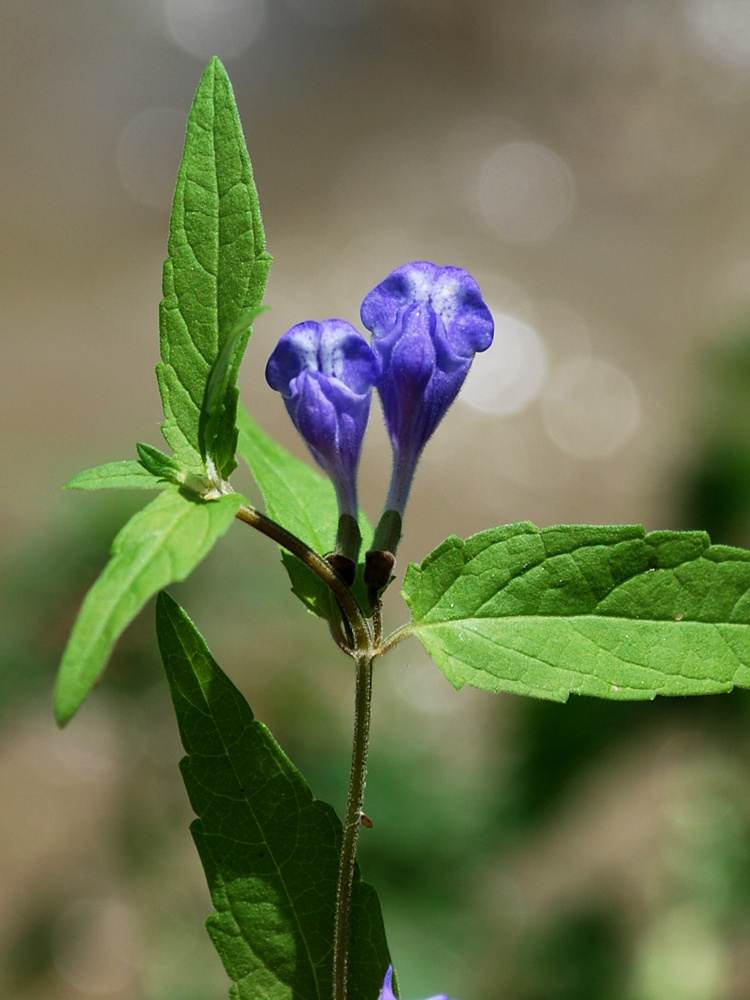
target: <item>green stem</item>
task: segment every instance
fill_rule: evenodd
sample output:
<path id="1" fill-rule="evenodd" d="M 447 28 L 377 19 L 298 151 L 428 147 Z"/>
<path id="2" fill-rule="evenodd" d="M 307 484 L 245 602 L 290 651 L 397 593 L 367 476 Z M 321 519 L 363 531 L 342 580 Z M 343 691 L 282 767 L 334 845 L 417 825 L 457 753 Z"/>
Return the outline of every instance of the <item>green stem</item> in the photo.
<path id="1" fill-rule="evenodd" d="M 358 602 L 344 580 L 332 565 L 297 537 L 250 505 L 242 505 L 236 516 L 287 549 L 319 576 L 335 595 L 342 613 L 344 624 L 351 633 L 353 649 L 349 647 L 336 624 L 332 624 L 332 632 L 338 645 L 354 658 L 356 666 L 355 712 L 350 780 L 346 809 L 339 866 L 335 911 L 333 968 L 333 1000 L 347 1000 L 352 899 L 358 840 L 362 814 L 368 757 L 373 663 L 375 657 L 386 650 L 382 647 L 375 650 L 370 627 Z M 382 636 L 381 611 L 377 597 L 374 602 L 377 640 Z"/>
<path id="2" fill-rule="evenodd" d="M 298 558 L 323 580 L 336 597 L 344 617 L 349 623 L 357 649 L 369 649 L 371 644 L 371 633 L 365 616 L 350 588 L 331 564 L 296 536 L 268 517 L 249 505 L 244 505 L 239 508 L 236 517 L 272 539 L 285 548 Z"/>
<path id="3" fill-rule="evenodd" d="M 374 653 L 374 657 L 378 657 L 384 655 L 394 648 L 398 644 L 415 634 L 414 629 L 413 622 L 408 622 L 391 633 L 378 647 Z"/>
<path id="4" fill-rule="evenodd" d="M 376 652 L 382 643 L 382 631 L 383 627 L 382 612 L 382 605 L 377 595 L 377 592 L 371 592 L 370 597 L 372 606 L 373 636 L 373 642 Z"/>
<path id="5" fill-rule="evenodd" d="M 369 651 L 359 650 L 355 658 L 356 673 L 355 713 L 350 781 L 347 802 L 339 867 L 335 915 L 333 968 L 333 1000 L 347 1000 L 352 896 L 358 837 L 360 828 L 366 778 L 369 739 L 373 660 Z"/>

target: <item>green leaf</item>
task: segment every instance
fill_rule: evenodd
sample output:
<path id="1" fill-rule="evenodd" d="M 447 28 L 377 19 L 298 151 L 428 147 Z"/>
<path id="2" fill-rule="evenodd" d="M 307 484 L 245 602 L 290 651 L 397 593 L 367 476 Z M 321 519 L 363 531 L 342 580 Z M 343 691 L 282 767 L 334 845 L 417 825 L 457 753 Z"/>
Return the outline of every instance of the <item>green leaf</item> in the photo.
<path id="1" fill-rule="evenodd" d="M 330 553 L 335 547 L 338 518 L 338 507 L 334 489 L 330 481 L 287 451 L 263 431 L 241 405 L 237 417 L 239 432 L 238 451 L 250 468 L 263 496 L 268 515 L 321 554 Z M 293 592 L 311 612 L 325 618 L 331 618 L 332 608 L 330 591 L 315 574 L 289 553 L 282 551 L 282 559 L 291 579 Z M 360 529 L 363 536 L 363 553 L 370 546 L 374 530 L 365 514 L 360 512 Z M 365 598 L 361 577 L 354 589 L 361 602 Z"/>
<path id="2" fill-rule="evenodd" d="M 76 712 L 98 679 L 117 639 L 151 596 L 172 582 L 184 580 L 210 550 L 217 539 L 227 530 L 244 498 L 237 493 L 209 501 L 170 487 L 132 518 L 115 538 L 110 561 L 85 598 L 65 651 L 58 676 L 55 694 L 55 713 L 60 726 L 66 724 Z"/>
<path id="3" fill-rule="evenodd" d="M 415 632 L 450 681 L 459 688 L 466 684 L 492 691 L 507 691 L 565 702 L 571 692 L 621 700 L 651 699 L 656 695 L 692 695 L 725 692 L 750 685 L 750 552 L 711 543 L 706 533 L 662 531 L 646 534 L 641 526 L 559 526 L 540 530 L 530 523 L 522 523 L 484 531 L 464 541 L 451 536 L 418 566 L 410 565 L 402 592 L 413 614 Z"/>
<path id="4" fill-rule="evenodd" d="M 260 307 L 271 259 L 265 251 L 265 239 L 251 167 L 229 79 L 221 63 L 214 58 L 205 70 L 188 119 L 186 143 L 179 172 L 170 227 L 169 256 L 164 266 L 160 321 L 162 362 L 156 368 L 165 416 L 162 432 L 180 462 L 188 469 L 203 470 L 200 431 L 201 416 L 209 376 L 223 346 L 245 312 Z M 239 336 L 224 384 L 227 397 L 231 397 L 250 330 L 245 326 Z M 217 470 L 225 478 L 234 467 L 233 456 Z M 231 410 L 231 398 L 226 398 L 226 408 Z"/>
<path id="5" fill-rule="evenodd" d="M 190 827 L 203 865 L 216 911 L 207 919 L 207 929 L 235 986 L 229 994 L 239 1000 L 329 1000 L 332 992 L 332 956 L 335 896 L 342 827 L 332 808 L 314 797 L 304 780 L 264 726 L 256 721 L 244 698 L 215 663 L 201 636 L 183 610 L 164 593 L 157 600 L 157 632 L 186 754 L 180 766 L 193 809 L 199 818 Z M 390 959 L 376 890 L 361 880 L 357 870 L 354 883 L 350 988 L 351 1000 L 376 1000 Z"/>
<path id="6" fill-rule="evenodd" d="M 180 462 L 173 457 L 165 454 L 153 446 L 138 442 L 136 448 L 142 465 L 155 477 L 179 484 L 186 474 Z"/>
<path id="7" fill-rule="evenodd" d="M 268 515 L 321 554 L 334 551 L 339 517 L 335 491 L 331 482 L 306 463 L 296 458 L 264 432 L 241 404 L 236 415 L 239 432 L 238 451 L 250 468 L 263 496 Z M 282 549 L 282 559 L 290 577 L 293 592 L 312 613 L 327 619 L 336 613 L 327 587 L 312 571 L 291 554 Z M 362 552 L 366 552 L 372 542 L 373 528 L 364 512 L 360 511 L 359 524 L 363 539 Z M 353 590 L 363 606 L 366 601 L 366 589 L 362 581 L 362 565 Z"/>
<path id="8" fill-rule="evenodd" d="M 246 345 L 248 331 L 252 332 L 252 325 L 259 314 L 267 311 L 268 307 L 257 307 L 244 312 L 225 341 L 210 373 L 206 387 L 199 431 L 201 452 L 209 467 L 224 473 L 226 478 L 236 466 L 236 456 L 238 434 L 236 423 L 239 393 L 235 383 L 242 353 Z"/>
<path id="9" fill-rule="evenodd" d="M 295 457 L 264 432 L 241 404 L 238 409 L 239 453 L 249 466 L 263 496 L 267 514 L 319 553 L 325 553 L 334 549 L 338 522 L 338 508 L 333 484 L 308 464 Z"/>
<path id="10" fill-rule="evenodd" d="M 92 490 L 115 488 L 159 489 L 165 488 L 165 483 L 146 469 L 137 460 L 124 460 L 110 463 L 81 472 L 68 482 L 65 487 L 69 489 Z"/>

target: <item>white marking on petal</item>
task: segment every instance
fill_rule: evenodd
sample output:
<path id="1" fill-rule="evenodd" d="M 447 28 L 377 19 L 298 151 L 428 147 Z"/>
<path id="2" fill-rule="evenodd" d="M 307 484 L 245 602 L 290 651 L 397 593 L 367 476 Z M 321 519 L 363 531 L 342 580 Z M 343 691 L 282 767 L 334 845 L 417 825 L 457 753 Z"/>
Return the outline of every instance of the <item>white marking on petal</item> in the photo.
<path id="1" fill-rule="evenodd" d="M 318 338 L 315 331 L 309 327 L 298 331 L 295 335 L 294 340 L 295 347 L 298 353 L 303 370 L 319 370 L 318 349 Z"/>
<path id="2" fill-rule="evenodd" d="M 446 327 L 450 326 L 456 318 L 460 305 L 463 300 L 463 288 L 460 279 L 446 273 L 446 269 L 436 268 L 431 272 L 426 272 L 420 269 L 407 271 L 412 285 L 412 300 L 416 302 L 428 302 L 436 313 L 441 317 Z"/>
<path id="3" fill-rule="evenodd" d="M 342 342 L 334 337 L 324 337 L 321 342 L 320 351 L 320 357 L 321 371 L 330 377 L 341 378 L 344 369 L 345 359 Z"/>
<path id="4" fill-rule="evenodd" d="M 421 270 L 414 270 L 408 272 L 413 288 L 413 297 L 415 301 L 429 301 L 432 295 L 434 286 L 431 276 L 425 273 Z"/>
<path id="5" fill-rule="evenodd" d="M 442 277 L 436 282 L 431 299 L 433 308 L 441 317 L 446 327 L 450 327 L 456 317 L 462 296 L 462 286 L 460 281 L 453 277 Z"/>

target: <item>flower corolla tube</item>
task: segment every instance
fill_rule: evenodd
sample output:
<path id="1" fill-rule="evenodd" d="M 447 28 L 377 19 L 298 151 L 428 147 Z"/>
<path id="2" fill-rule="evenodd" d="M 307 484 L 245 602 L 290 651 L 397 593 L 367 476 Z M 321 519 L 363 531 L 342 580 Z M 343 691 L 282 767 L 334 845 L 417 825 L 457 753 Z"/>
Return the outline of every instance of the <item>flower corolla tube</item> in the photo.
<path id="1" fill-rule="evenodd" d="M 358 504 L 356 479 L 363 439 L 369 416 L 373 388 L 380 374 L 380 363 L 365 339 L 346 320 L 330 319 L 321 322 L 307 321 L 296 325 L 281 337 L 267 364 L 266 379 L 271 388 L 280 392 L 293 422 L 317 462 L 331 478 L 336 491 L 340 514 L 358 518 Z"/>
<path id="2" fill-rule="evenodd" d="M 379 996 L 379 1000 L 398 1000 L 393 992 L 392 985 L 393 966 L 389 965 L 381 992 Z M 446 995 L 439 995 L 428 999 L 431 1000 L 450 1000 Z"/>
<path id="3" fill-rule="evenodd" d="M 494 322 L 477 283 L 469 273 L 457 267 L 442 267 L 423 261 L 407 264 L 394 271 L 364 298 L 361 309 L 362 324 L 372 332 L 372 347 L 381 364 L 382 372 L 377 384 L 394 453 L 393 473 L 386 508 L 403 514 L 416 467 L 424 447 L 460 390 L 476 353 L 488 349 L 493 340 Z"/>

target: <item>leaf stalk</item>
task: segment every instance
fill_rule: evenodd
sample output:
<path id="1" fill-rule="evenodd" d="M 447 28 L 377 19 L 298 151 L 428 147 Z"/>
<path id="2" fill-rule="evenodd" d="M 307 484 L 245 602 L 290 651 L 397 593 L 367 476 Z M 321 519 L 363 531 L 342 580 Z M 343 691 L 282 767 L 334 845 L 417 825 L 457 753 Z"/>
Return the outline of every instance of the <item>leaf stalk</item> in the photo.
<path id="1" fill-rule="evenodd" d="M 414 623 L 410 621 L 401 626 L 392 632 L 386 639 L 379 643 L 374 653 L 374 658 L 382 656 L 389 652 L 400 643 L 414 635 Z"/>
<path id="2" fill-rule="evenodd" d="M 236 517 L 269 537 L 285 548 L 311 569 L 332 591 L 338 602 L 345 619 L 350 625 L 357 650 L 370 649 L 372 641 L 370 629 L 365 615 L 348 585 L 332 565 L 299 538 L 252 506 L 243 504 L 237 512 Z"/>

